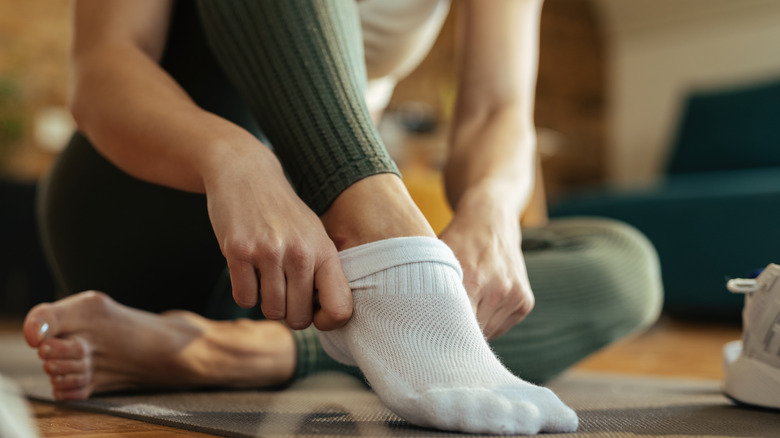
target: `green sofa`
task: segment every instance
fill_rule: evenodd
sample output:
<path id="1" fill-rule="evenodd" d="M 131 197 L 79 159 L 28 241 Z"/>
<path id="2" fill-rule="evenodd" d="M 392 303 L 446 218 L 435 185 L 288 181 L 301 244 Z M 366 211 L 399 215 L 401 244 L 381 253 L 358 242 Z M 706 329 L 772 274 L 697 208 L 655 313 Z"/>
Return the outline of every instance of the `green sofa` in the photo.
<path id="1" fill-rule="evenodd" d="M 660 257 L 665 289 L 665 308 L 669 313 L 691 318 L 740 319 L 743 297 L 730 294 L 724 287 L 728 278 L 749 276 L 770 262 L 780 262 L 780 82 L 773 82 L 735 89 L 693 93 L 686 101 L 665 177 L 659 183 L 640 189 L 627 190 L 604 188 L 586 190 L 551 203 L 550 216 L 594 215 L 615 218 L 630 223 L 645 233 L 657 248 Z"/>

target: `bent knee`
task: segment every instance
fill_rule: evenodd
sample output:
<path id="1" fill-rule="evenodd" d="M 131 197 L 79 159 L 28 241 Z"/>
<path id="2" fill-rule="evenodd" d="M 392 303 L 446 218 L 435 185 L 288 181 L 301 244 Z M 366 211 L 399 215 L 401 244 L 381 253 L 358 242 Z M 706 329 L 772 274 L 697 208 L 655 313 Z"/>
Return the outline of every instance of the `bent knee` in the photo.
<path id="1" fill-rule="evenodd" d="M 613 328 L 625 334 L 647 329 L 657 321 L 661 311 L 663 300 L 663 289 L 658 255 L 652 243 L 638 230 L 630 225 L 616 220 L 600 218 L 580 219 L 582 226 L 586 228 L 591 247 L 591 255 L 600 268 L 604 282 L 602 293 L 606 303 L 604 316 Z"/>
<path id="2" fill-rule="evenodd" d="M 530 276 L 534 270 L 566 277 L 557 281 L 576 282 L 578 304 L 587 309 L 593 324 L 602 328 L 610 338 L 615 339 L 629 333 L 647 328 L 656 321 L 661 311 L 663 296 L 659 259 L 655 249 L 648 239 L 634 227 L 619 221 L 603 218 L 577 218 L 555 219 L 538 234 L 530 233 L 532 238 L 549 239 L 548 249 L 526 255 Z M 565 267 L 565 275 L 559 274 L 561 267 Z"/>

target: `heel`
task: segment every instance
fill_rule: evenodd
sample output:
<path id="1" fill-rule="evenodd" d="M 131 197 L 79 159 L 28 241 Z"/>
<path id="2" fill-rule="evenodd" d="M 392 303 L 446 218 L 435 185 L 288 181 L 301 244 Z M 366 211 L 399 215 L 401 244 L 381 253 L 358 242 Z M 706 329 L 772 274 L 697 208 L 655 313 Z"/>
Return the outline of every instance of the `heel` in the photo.
<path id="1" fill-rule="evenodd" d="M 319 339 L 323 349 L 331 358 L 342 364 L 352 366 L 358 366 L 351 354 L 341 345 L 341 343 L 336 341 L 334 336 L 325 332 L 318 331 Z"/>

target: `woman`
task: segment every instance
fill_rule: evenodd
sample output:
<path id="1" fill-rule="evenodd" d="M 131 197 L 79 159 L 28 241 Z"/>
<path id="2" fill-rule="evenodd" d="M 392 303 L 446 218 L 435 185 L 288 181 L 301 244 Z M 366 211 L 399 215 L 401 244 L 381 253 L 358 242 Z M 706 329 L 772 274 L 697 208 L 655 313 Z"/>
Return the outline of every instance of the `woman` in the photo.
<path id="1" fill-rule="evenodd" d="M 184 2 L 79 0 L 75 10 L 73 113 L 80 129 L 52 173 L 42 197 L 42 227 L 48 251 L 66 293 L 97 289 L 32 309 L 25 322 L 26 339 L 41 354 L 57 399 L 80 399 L 98 392 L 139 387 L 222 385 L 242 387 L 279 385 L 321 369 L 344 369 L 362 373 L 386 405 L 413 424 L 463 432 L 516 433 L 575 430 L 577 416 L 549 391 L 521 380 L 545 381 L 600 347 L 654 320 L 659 306 L 659 280 L 654 251 L 642 236 L 622 224 L 596 220 L 565 221 L 525 233 L 526 254 L 521 253 L 518 219 L 532 189 L 535 136 L 532 121 L 540 0 L 464 1 L 458 99 L 445 180 L 455 217 L 438 239 L 407 193 L 370 120 L 386 103 L 394 83 L 421 60 L 439 30 L 448 6 L 444 0 L 289 1 L 281 2 L 216 1 Z M 260 308 L 266 320 L 242 320 L 219 299 L 227 290 L 241 308 Z"/>

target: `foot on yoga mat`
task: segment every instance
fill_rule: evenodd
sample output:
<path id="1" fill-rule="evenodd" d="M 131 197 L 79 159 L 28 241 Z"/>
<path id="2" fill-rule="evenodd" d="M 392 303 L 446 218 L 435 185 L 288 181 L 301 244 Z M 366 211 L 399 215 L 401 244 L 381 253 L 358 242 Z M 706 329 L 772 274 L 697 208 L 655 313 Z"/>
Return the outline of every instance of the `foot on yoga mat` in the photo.
<path id="1" fill-rule="evenodd" d="M 358 365 L 381 400 L 398 415 L 417 425 L 460 432 L 502 434 L 534 434 L 540 432 L 570 432 L 576 430 L 578 422 L 575 412 L 562 403 L 552 391 L 528 383 L 512 375 L 491 351 L 483 336 L 462 283 L 462 275 L 459 263 L 450 249 L 438 239 L 426 237 L 411 237 L 384 240 L 348 249 L 340 253 L 343 268 L 353 290 L 354 313 L 350 322 L 341 329 L 320 333 L 323 347 L 335 359 L 347 364 Z"/>

